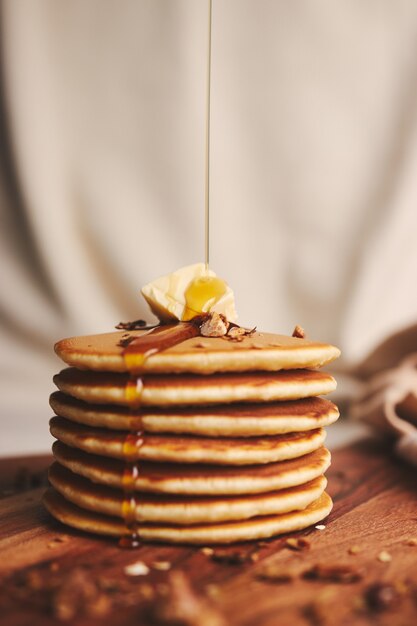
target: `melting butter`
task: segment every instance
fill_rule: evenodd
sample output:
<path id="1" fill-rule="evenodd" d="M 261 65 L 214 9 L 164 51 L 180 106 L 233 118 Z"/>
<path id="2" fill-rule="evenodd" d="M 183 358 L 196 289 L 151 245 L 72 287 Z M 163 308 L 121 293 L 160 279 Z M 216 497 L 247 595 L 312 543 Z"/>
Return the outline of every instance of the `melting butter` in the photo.
<path id="1" fill-rule="evenodd" d="M 227 284 L 220 278 L 213 276 L 204 276 L 195 279 L 190 283 L 185 292 L 185 307 L 182 320 L 187 321 L 199 314 L 206 312 L 211 311 L 215 305 L 227 291 Z"/>
<path id="2" fill-rule="evenodd" d="M 188 321 L 200 313 L 212 311 L 223 314 L 231 322 L 235 322 L 237 318 L 234 301 L 234 294 L 226 282 L 216 276 L 212 270 L 207 269 L 204 263 L 200 263 L 184 267 L 170 274 L 157 279 L 143 287 L 142 294 L 148 303 L 153 313 L 164 323 L 172 321 Z"/>

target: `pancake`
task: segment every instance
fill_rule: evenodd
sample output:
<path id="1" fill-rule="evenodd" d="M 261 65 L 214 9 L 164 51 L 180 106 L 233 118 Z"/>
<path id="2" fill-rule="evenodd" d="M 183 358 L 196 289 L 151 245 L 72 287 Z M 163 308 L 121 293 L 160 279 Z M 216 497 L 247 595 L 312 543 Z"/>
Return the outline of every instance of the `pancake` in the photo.
<path id="1" fill-rule="evenodd" d="M 51 395 L 50 404 L 57 415 L 50 420 L 51 434 L 58 439 L 52 447 L 57 462 L 50 469 L 51 488 L 45 495 L 45 505 L 54 517 L 71 526 L 98 534 L 124 537 L 122 545 L 137 546 L 138 539 L 189 544 L 227 543 L 259 539 L 301 529 L 318 522 L 330 512 L 333 503 L 324 491 L 327 482 L 323 474 L 330 464 L 330 453 L 323 447 L 325 427 L 338 419 L 337 407 L 321 397 L 337 388 L 333 376 L 317 369 L 340 356 L 336 347 L 299 338 L 234 329 L 228 337 L 202 337 L 201 332 L 215 334 L 223 322 L 214 316 L 190 322 L 161 326 L 154 330 L 118 332 L 65 339 L 57 343 L 54 349 L 68 367 L 53 378 L 59 391 Z"/>
<path id="2" fill-rule="evenodd" d="M 247 520 L 185 526 L 164 525 L 159 523 L 141 523 L 137 529 L 137 534 L 141 540 L 186 544 L 203 544 L 232 543 L 238 541 L 247 541 L 267 538 L 275 535 L 303 529 L 322 520 L 331 512 L 332 502 L 329 496 L 324 492 L 319 498 L 300 511 L 294 511 L 278 515 L 272 515 L 257 517 Z M 103 535 L 119 537 L 125 535 L 130 536 L 130 532 L 122 520 L 116 517 L 111 517 L 83 509 L 68 501 L 63 496 L 53 489 L 49 489 L 44 496 L 44 503 L 49 512 L 57 519 L 65 524 L 81 530 Z"/>
<path id="3" fill-rule="evenodd" d="M 119 405 L 136 405 L 140 402 L 141 406 L 166 406 L 211 404 L 241 402 L 269 402 L 279 400 L 291 400 L 327 394 L 337 387 L 334 378 L 325 372 L 300 369 L 277 372 L 255 372 L 236 374 L 215 374 L 204 376 L 193 375 L 147 376 L 143 380 L 139 378 L 139 387 L 125 374 L 82 371 L 72 368 L 67 368 L 54 377 L 54 382 L 60 391 L 83 401 L 96 404 L 107 403 Z"/>
<path id="4" fill-rule="evenodd" d="M 181 525 L 247 519 L 256 516 L 278 514 L 304 509 L 321 495 L 326 487 L 327 482 L 323 475 L 310 482 L 296 487 L 269 493 L 239 496 L 185 497 L 161 495 L 137 494 L 134 518 L 139 522 L 163 522 Z M 94 484 L 88 480 L 80 477 L 56 463 L 50 467 L 49 479 L 54 488 L 68 500 L 83 508 L 107 515 L 123 518 L 124 495 L 119 490 Z"/>
<path id="5" fill-rule="evenodd" d="M 325 430 L 318 429 L 302 433 L 293 433 L 264 437 L 238 438 L 205 438 L 188 435 L 162 435 L 148 434 L 138 437 L 134 435 L 128 439 L 128 455 L 126 451 L 127 433 L 93 428 L 74 423 L 61 417 L 55 417 L 50 420 L 50 431 L 53 436 L 65 444 L 82 450 L 88 453 L 110 457 L 131 462 L 139 460 L 178 463 L 195 463 L 243 465 L 270 463 L 298 457 L 311 452 L 321 447 L 325 439 Z"/>
<path id="6" fill-rule="evenodd" d="M 140 470 L 134 484 L 136 491 L 184 495 L 230 495 L 262 493 L 287 488 L 309 482 L 324 473 L 330 465 L 330 452 L 323 447 L 318 450 L 296 459 L 261 465 L 239 466 L 223 466 L 196 464 L 189 465 L 153 463 L 144 461 L 140 463 Z M 60 464 L 77 474 L 97 483 L 123 490 L 123 478 L 125 470 L 125 462 L 118 460 L 89 454 L 65 445 L 60 442 L 55 442 L 52 449 L 55 457 Z"/>
<path id="7" fill-rule="evenodd" d="M 202 436 L 220 437 L 235 436 L 241 437 L 278 434 L 311 430 L 329 425 L 335 422 L 340 414 L 337 407 L 331 402 L 322 398 L 309 398 L 296 401 L 239 405 L 233 404 L 211 407 L 165 409 L 134 409 L 113 405 L 92 405 L 73 398 L 60 392 L 54 392 L 50 398 L 50 405 L 56 414 L 75 422 L 96 428 L 105 428 L 117 430 L 143 430 L 147 432 L 195 434 Z"/>
<path id="8" fill-rule="evenodd" d="M 238 343 L 221 338 L 195 337 L 148 357 L 143 366 L 143 373 L 187 373 L 210 374 L 216 372 L 240 372 L 253 370 L 274 371 L 285 369 L 316 368 L 335 360 L 340 354 L 338 348 L 328 344 L 275 334 L 255 332 Z M 66 364 L 82 369 L 117 372 L 129 371 L 123 355 L 123 349 L 119 344 L 122 338 L 143 336 L 147 331 L 128 331 L 69 338 L 59 341 L 55 346 L 56 353 Z"/>

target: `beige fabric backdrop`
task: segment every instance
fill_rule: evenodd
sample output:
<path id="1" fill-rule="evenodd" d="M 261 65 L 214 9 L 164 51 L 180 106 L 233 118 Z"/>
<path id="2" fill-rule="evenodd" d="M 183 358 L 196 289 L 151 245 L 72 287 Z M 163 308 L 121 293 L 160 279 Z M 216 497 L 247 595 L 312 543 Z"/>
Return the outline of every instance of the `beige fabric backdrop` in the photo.
<path id="1" fill-rule="evenodd" d="M 0 305 L 1 453 L 46 449 L 50 377 L 59 366 L 52 353 L 52 343 L 61 336 L 110 330 L 119 320 L 146 316 L 138 288 L 154 277 L 203 258 L 205 68 L 207 3 L 202 0 L 3 0 L 2 5 L 2 103 L 5 115 L 1 140 L 0 205 L 2 224 L 0 234 Z M 412 0 L 299 0 L 213 0 L 211 266 L 233 286 L 241 322 L 276 332 L 290 332 L 296 322 L 304 326 L 312 337 L 337 343 L 343 350 L 345 369 L 361 360 L 387 336 L 417 321 L 417 3 Z"/>

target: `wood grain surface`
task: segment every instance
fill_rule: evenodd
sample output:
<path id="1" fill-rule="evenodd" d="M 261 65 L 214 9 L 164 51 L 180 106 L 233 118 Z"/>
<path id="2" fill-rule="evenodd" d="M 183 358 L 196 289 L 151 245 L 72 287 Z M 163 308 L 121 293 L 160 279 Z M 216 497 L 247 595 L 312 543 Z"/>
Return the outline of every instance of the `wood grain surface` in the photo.
<path id="1" fill-rule="evenodd" d="M 414 626 L 417 622 L 417 541 L 416 472 L 394 459 L 384 447 L 370 441 L 334 452 L 332 466 L 328 472 L 329 489 L 336 505 L 322 530 L 313 529 L 268 541 L 224 548 L 204 549 L 147 544 L 134 551 L 121 550 L 114 542 L 89 536 L 67 529 L 50 518 L 40 503 L 50 457 L 0 460 L 0 517 L 0 623 L 8 626 L 70 624 L 81 626 L 100 625 L 243 626 L 314 626 L 365 625 Z M 149 574 L 134 576 L 126 573 L 125 567 L 139 560 L 149 568 Z"/>

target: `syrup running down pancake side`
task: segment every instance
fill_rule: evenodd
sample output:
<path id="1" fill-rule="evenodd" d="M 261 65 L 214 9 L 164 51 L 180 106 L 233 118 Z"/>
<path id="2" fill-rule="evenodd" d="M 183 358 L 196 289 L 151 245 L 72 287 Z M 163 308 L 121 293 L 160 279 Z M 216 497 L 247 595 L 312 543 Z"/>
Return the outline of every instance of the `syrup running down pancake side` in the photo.
<path id="1" fill-rule="evenodd" d="M 158 326 L 147 333 L 135 338 L 124 347 L 123 354 L 126 365 L 131 375 L 126 386 L 126 399 L 131 410 L 136 415 L 140 408 L 142 391 L 144 383 L 143 370 L 144 363 L 151 355 L 178 344 L 188 339 L 199 335 L 200 331 L 198 325 L 189 322 L 166 326 Z M 123 451 L 125 462 L 125 467 L 123 475 L 123 486 L 124 496 L 122 506 L 123 517 L 128 533 L 120 538 L 119 545 L 124 548 L 137 548 L 140 544 L 136 515 L 137 505 L 137 497 L 135 489 L 137 479 L 140 472 L 140 464 L 139 460 L 140 450 L 144 443 L 145 432 L 141 429 L 129 431 L 123 444 Z"/>

